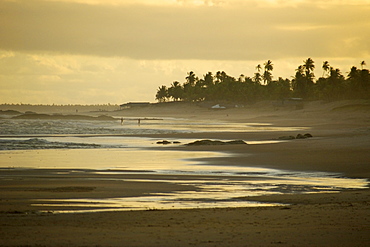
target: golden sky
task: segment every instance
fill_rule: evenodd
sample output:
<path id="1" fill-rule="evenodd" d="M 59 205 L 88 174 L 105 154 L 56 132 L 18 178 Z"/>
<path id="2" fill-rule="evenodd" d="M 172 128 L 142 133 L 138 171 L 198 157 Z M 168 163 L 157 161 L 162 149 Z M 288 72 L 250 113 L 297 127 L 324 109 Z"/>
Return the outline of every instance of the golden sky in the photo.
<path id="1" fill-rule="evenodd" d="M 169 85 L 176 80 L 184 83 L 187 72 L 194 71 L 200 78 L 209 71 L 215 73 L 220 69 L 237 78 L 241 74 L 252 77 L 255 72 L 256 65 L 270 59 L 274 65 L 273 77 L 292 77 L 300 64 L 309 57 L 315 61 L 317 78 L 322 75 L 321 64 L 327 59 L 332 67 L 339 68 L 345 76 L 352 65 L 360 67 L 360 62 L 364 60 L 370 64 L 370 0 L 178 0 L 0 0 L 0 103 L 65 104 L 99 104 L 106 103 L 117 104 L 129 101 L 154 101 L 157 88 L 162 85 Z"/>

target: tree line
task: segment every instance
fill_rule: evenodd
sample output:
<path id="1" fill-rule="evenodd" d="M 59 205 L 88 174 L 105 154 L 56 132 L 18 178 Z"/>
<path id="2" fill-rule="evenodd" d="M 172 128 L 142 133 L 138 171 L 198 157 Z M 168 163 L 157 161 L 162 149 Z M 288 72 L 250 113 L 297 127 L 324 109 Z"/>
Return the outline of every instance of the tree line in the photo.
<path id="1" fill-rule="evenodd" d="M 308 100 L 322 100 L 331 101 L 345 99 L 370 99 L 370 75 L 369 70 L 364 68 L 366 64 L 364 60 L 360 64 L 361 68 L 352 65 L 349 73 L 345 75 L 337 68 L 333 68 L 328 61 L 323 62 L 322 67 L 322 74 L 317 80 L 314 73 L 315 65 L 313 59 L 309 58 L 304 60 L 302 65 L 299 65 L 291 79 L 279 77 L 275 80 L 272 74 L 274 66 L 271 60 L 266 61 L 263 65 L 258 64 L 253 77 L 249 77 L 242 74 L 237 78 L 232 77 L 223 71 L 218 71 L 214 76 L 211 71 L 199 78 L 192 70 L 188 73 L 183 84 L 176 80 L 168 87 L 163 85 L 157 89 L 156 98 L 159 102 L 174 101 L 186 101 L 190 102 L 209 101 L 246 103 L 252 103 L 262 100 L 280 100 L 293 97 Z"/>

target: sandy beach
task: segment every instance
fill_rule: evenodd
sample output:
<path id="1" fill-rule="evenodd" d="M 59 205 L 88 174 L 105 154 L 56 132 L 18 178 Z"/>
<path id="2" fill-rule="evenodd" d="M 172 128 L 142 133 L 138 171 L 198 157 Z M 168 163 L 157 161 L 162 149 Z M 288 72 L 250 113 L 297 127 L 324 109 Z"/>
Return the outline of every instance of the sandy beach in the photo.
<path id="1" fill-rule="evenodd" d="M 0 171 L 0 246 L 367 246 L 370 242 L 370 189 L 354 189 L 333 193 L 276 195 L 244 198 L 251 201 L 280 203 L 284 205 L 269 207 L 216 208 L 206 209 L 166 210 L 151 209 L 140 211 L 110 212 L 67 214 L 50 213 L 48 206 L 36 208 L 32 205 L 36 199 L 54 198 L 100 198 L 108 195 L 112 197 L 139 196 L 151 192 L 163 193 L 192 189 L 188 186 L 163 182 L 163 177 L 147 174 L 107 175 L 105 180 L 100 179 L 102 175 L 87 173 L 68 174 L 61 170 L 57 174 L 55 170 L 16 170 L 9 169 Z M 225 140 L 234 140 L 238 139 L 259 141 L 272 140 L 280 137 L 308 133 L 312 134 L 313 138 L 291 140 L 277 144 L 248 145 L 196 146 L 163 146 L 160 150 L 218 151 L 233 154 L 233 156 L 201 158 L 206 162 L 213 165 L 224 163 L 240 166 L 259 167 L 298 171 L 315 171 L 341 173 L 344 177 L 370 179 L 370 102 L 362 100 L 325 103 L 321 102 L 306 102 L 303 109 L 273 107 L 270 102 L 263 102 L 241 108 L 235 108 L 223 110 L 212 110 L 189 104 L 166 104 L 119 111 L 109 111 L 104 113 L 116 117 L 178 117 L 213 121 L 217 120 L 240 123 L 265 123 L 277 127 L 307 127 L 304 131 L 247 132 L 228 132 L 184 133 L 146 136 L 166 140 L 166 138 L 183 138 Z M 149 184 L 139 179 L 149 178 L 154 181 Z M 87 115 L 101 115 L 101 112 L 86 112 Z M 182 179 L 197 179 L 185 175 Z"/>

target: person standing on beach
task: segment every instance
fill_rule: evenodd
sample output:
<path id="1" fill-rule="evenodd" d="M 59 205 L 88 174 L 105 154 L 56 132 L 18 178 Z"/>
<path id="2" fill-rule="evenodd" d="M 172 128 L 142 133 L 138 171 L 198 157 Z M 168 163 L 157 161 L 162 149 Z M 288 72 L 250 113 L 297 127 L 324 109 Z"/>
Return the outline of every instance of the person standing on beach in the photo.
<path id="1" fill-rule="evenodd" d="M 123 117 L 121 117 L 121 125 L 123 125 Z"/>

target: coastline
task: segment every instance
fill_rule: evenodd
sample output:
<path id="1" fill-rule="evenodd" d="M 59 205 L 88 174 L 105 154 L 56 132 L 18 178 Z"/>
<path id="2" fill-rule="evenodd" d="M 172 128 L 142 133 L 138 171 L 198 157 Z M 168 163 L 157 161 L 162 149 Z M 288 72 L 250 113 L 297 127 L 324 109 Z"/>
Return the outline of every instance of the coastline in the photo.
<path id="1" fill-rule="evenodd" d="M 29 186 L 21 175 L 14 185 L 2 179 L 1 219 L 0 234 L 5 237 L 0 240 L 0 246 L 183 246 L 362 246 L 369 242 L 370 189 L 348 190 L 337 193 L 277 195 L 253 197 L 255 201 L 285 203 L 289 206 L 272 207 L 168 210 L 156 210 L 78 214 L 42 214 L 30 213 L 26 195 L 41 192 L 36 190 L 25 191 Z M 185 147 L 160 147 L 166 149 L 197 150 L 226 152 L 236 154 L 230 157 L 205 158 L 201 160 L 214 164 L 227 162 L 231 164 L 292 170 L 311 171 L 337 172 L 349 177 L 370 179 L 370 156 L 369 152 L 370 136 L 370 124 L 369 108 L 365 108 L 357 102 L 344 102 L 324 104 L 313 102 L 302 110 L 280 109 L 271 109 L 266 104 L 255 109 L 231 109 L 216 111 L 190 106 L 183 106 L 180 114 L 176 106 L 153 108 L 130 109 L 118 112 L 127 117 L 136 116 L 159 117 L 166 116 L 251 123 L 269 123 L 275 126 L 305 126 L 314 138 L 288 141 L 276 144 Z M 57 193 L 66 197 L 80 196 L 84 192 L 88 198 L 90 186 L 100 188 L 99 193 L 145 193 L 148 187 L 156 191 L 169 191 L 182 188 L 160 183 L 153 184 L 137 183 L 125 184 L 123 192 L 114 182 L 97 184 L 77 176 L 67 191 Z M 233 132 L 156 135 L 144 135 L 160 139 L 175 138 L 266 140 L 270 140 L 284 135 L 299 134 L 295 132 Z M 45 189 L 43 196 L 48 193 L 52 196 L 56 191 L 48 190 L 49 182 L 35 179 L 34 187 Z M 64 187 L 62 183 L 52 188 Z M 139 174 L 137 178 L 144 177 Z"/>

